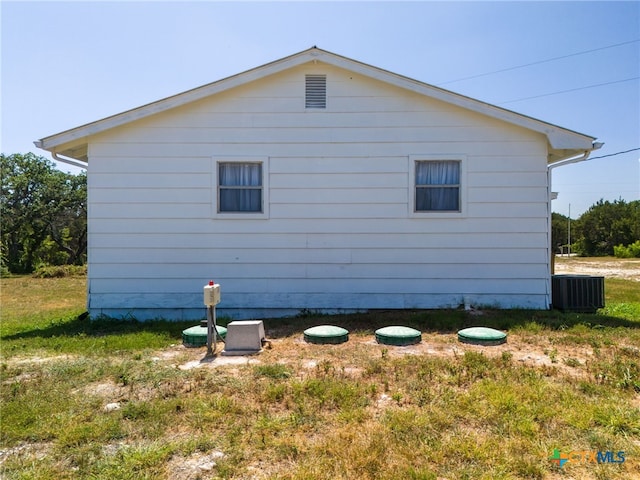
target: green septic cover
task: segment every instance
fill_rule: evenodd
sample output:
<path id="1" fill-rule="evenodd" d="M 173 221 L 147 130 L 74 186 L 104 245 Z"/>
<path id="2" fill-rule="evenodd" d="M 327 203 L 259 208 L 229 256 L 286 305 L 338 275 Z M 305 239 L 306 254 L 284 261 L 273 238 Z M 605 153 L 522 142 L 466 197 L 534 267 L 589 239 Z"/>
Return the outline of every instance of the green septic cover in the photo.
<path id="1" fill-rule="evenodd" d="M 319 325 L 321 326 L 312 327 L 304 331 L 304 340 L 310 343 L 321 344 L 338 344 L 348 341 L 348 330 L 340 327 L 328 325 Z"/>
<path id="2" fill-rule="evenodd" d="M 421 339 L 421 332 L 412 328 L 401 326 L 390 326 L 376 330 L 375 334 L 376 340 L 379 343 L 388 345 L 403 346 L 420 343 Z"/>
<path id="3" fill-rule="evenodd" d="M 207 327 L 199 325 L 183 330 L 182 334 L 183 344 L 190 347 L 196 347 L 203 346 L 207 344 Z M 226 336 L 227 328 L 220 326 L 216 325 L 216 329 L 219 335 L 223 340 Z"/>
<path id="4" fill-rule="evenodd" d="M 458 332 L 458 338 L 460 342 L 480 345 L 498 345 L 506 342 L 507 335 L 503 332 L 487 327 L 471 327 L 469 328 L 463 329 Z"/>

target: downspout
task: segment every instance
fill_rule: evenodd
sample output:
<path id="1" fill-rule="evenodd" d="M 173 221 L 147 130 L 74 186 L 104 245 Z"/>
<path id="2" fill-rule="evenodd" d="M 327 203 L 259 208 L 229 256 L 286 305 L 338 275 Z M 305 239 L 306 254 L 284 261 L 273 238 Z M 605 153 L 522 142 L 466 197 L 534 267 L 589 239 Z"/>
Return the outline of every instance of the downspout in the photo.
<path id="1" fill-rule="evenodd" d="M 547 166 L 549 171 L 550 171 L 554 168 L 558 167 L 587 160 L 592 151 L 600 149 L 605 144 L 601 142 L 593 142 L 591 149 L 585 150 L 583 154 L 570 158 L 558 161 Z"/>
<path id="2" fill-rule="evenodd" d="M 67 164 L 87 170 L 88 164 L 87 162 L 83 162 L 79 160 L 73 159 L 74 160 L 60 157 L 57 153 L 52 151 L 50 152 L 52 157 L 55 161 Z M 48 150 L 44 146 L 42 140 L 32 142 L 35 146 L 44 150 Z"/>
<path id="3" fill-rule="evenodd" d="M 81 168 L 87 170 L 88 165 L 86 162 L 82 162 L 77 160 L 73 160 L 60 157 L 56 152 L 51 152 L 51 156 L 55 161 L 64 163 Z"/>

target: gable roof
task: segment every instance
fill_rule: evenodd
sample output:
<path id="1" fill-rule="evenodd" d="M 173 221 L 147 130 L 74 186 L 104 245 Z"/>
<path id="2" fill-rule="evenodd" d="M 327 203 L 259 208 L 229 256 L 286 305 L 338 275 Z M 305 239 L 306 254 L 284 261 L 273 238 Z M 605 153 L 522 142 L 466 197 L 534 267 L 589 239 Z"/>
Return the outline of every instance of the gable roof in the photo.
<path id="1" fill-rule="evenodd" d="M 490 104 L 431 85 L 324 50 L 314 47 L 281 59 L 211 83 L 108 117 L 40 139 L 34 142 L 38 148 L 87 162 L 87 137 L 164 111 L 184 105 L 309 62 L 321 62 L 376 79 L 407 90 L 414 92 L 543 134 L 548 138 L 549 154 L 548 164 L 591 151 L 595 138 Z"/>

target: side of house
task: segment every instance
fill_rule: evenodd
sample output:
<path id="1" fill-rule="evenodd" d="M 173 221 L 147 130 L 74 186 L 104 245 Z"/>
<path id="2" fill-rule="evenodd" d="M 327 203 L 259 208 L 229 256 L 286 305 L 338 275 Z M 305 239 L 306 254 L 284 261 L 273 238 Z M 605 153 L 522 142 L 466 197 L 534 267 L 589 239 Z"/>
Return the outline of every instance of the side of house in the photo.
<path id="1" fill-rule="evenodd" d="M 456 307 L 464 303 L 502 307 L 548 308 L 550 302 L 548 140 L 545 134 L 327 63 L 310 61 L 209 96 L 88 136 L 89 236 L 89 308 L 92 315 L 185 319 L 203 317 L 202 287 L 211 278 L 222 285 L 220 313 L 239 318 L 291 315 L 305 309 L 331 312 L 373 309 Z M 326 81 L 322 106 L 322 78 Z"/>

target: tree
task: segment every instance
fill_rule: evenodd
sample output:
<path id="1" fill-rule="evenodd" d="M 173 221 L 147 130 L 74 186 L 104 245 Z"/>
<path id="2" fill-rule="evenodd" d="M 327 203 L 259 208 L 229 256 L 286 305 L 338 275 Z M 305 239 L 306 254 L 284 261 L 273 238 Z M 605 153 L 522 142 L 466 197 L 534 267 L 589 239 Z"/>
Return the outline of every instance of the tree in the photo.
<path id="1" fill-rule="evenodd" d="M 634 201 L 627 203 L 621 199 L 610 202 L 601 199 L 587 210 L 576 222 L 575 227 L 578 251 L 585 256 L 597 256 L 614 255 L 614 246 L 632 244 L 640 239 L 640 201 Z"/>
<path id="2" fill-rule="evenodd" d="M 561 247 L 567 245 L 568 239 L 568 227 L 569 217 L 563 215 L 558 213 L 552 212 L 552 249 L 554 253 L 559 252 Z"/>
<path id="3" fill-rule="evenodd" d="M 86 221 L 86 174 L 74 175 L 56 170 L 53 162 L 45 158 L 31 153 L 10 155 L 0 154 L 0 165 L 2 176 L 0 198 L 1 241 L 2 265 L 14 273 L 31 273 L 38 263 L 63 264 L 81 264 L 85 261 L 87 244 Z"/>

